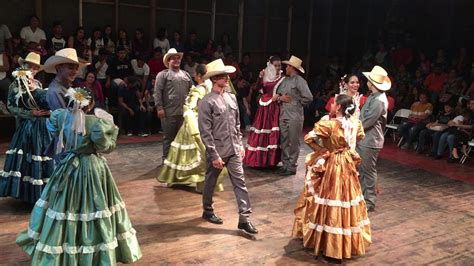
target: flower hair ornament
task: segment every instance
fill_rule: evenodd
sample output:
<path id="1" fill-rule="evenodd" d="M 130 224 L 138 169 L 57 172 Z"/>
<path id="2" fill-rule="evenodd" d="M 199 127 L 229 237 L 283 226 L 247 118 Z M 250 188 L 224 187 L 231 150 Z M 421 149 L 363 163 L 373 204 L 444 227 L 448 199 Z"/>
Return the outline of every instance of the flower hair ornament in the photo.
<path id="1" fill-rule="evenodd" d="M 11 76 L 13 76 L 17 85 L 16 87 L 17 89 L 15 96 L 14 95 L 17 106 L 20 99 L 22 100 L 25 106 L 31 109 L 38 109 L 38 106 L 31 94 L 30 88 L 43 88 L 40 82 L 34 79 L 32 72 L 28 68 L 20 67 L 13 71 Z M 28 93 L 28 100 L 25 102 L 23 98 L 24 93 Z"/>
<path id="2" fill-rule="evenodd" d="M 67 103 L 68 108 L 72 114 L 72 123 L 70 124 L 71 130 L 71 134 L 74 134 L 74 147 L 78 146 L 77 145 L 77 135 L 86 135 L 85 120 L 85 114 L 83 108 L 87 107 L 91 103 L 92 97 L 90 93 L 86 89 L 82 88 L 69 88 L 66 93 L 65 96 L 69 98 L 68 105 Z M 65 116 L 59 135 L 59 140 L 56 149 L 56 153 L 60 153 L 64 147 L 63 139 L 64 133 L 64 127 L 66 123 L 66 116 Z M 70 143 L 66 143 L 66 147 L 70 147 Z M 71 137 L 67 139 L 72 139 Z"/>
<path id="3" fill-rule="evenodd" d="M 339 87 L 340 90 L 340 94 L 346 94 L 347 92 L 347 85 L 344 80 L 347 76 L 347 74 L 346 74 L 340 78 Z"/>

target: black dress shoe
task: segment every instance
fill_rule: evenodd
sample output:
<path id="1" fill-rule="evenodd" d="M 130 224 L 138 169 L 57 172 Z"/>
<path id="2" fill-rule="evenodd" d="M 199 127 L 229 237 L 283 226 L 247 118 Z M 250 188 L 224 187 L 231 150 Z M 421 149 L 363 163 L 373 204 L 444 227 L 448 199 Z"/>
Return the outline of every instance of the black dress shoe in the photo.
<path id="1" fill-rule="evenodd" d="M 223 224 L 223 220 L 214 214 L 211 214 L 211 215 L 203 213 L 202 218 L 212 223 L 217 224 Z"/>
<path id="2" fill-rule="evenodd" d="M 282 168 L 281 166 L 278 170 L 278 174 L 281 174 L 287 171 L 287 169 L 286 168 L 282 166 Z"/>
<path id="3" fill-rule="evenodd" d="M 251 222 L 246 222 L 242 223 L 239 223 L 238 225 L 238 229 L 244 230 L 246 232 L 250 234 L 257 234 L 258 232 L 258 230 L 253 226 Z"/>
<path id="4" fill-rule="evenodd" d="M 287 176 L 296 175 L 296 171 L 285 170 L 287 171 L 280 172 L 280 174 L 278 175 L 283 176 Z"/>
<path id="5" fill-rule="evenodd" d="M 375 207 L 373 206 L 369 206 L 368 208 L 367 206 L 367 211 L 370 212 L 374 212 L 375 211 Z"/>

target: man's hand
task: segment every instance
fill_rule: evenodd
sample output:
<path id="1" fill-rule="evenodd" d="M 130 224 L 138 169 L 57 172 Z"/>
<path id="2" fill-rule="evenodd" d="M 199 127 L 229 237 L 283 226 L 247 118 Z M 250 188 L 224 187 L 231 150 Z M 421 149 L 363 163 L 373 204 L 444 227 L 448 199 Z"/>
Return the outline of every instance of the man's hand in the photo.
<path id="1" fill-rule="evenodd" d="M 133 116 L 134 116 L 135 113 L 134 112 L 130 107 L 128 110 L 130 115 Z"/>
<path id="2" fill-rule="evenodd" d="M 281 102 L 290 103 L 292 101 L 292 97 L 287 95 L 282 95 L 281 97 L 280 95 L 280 100 Z"/>
<path id="3" fill-rule="evenodd" d="M 145 112 L 146 110 L 145 106 L 144 105 L 140 105 L 140 111 Z"/>
<path id="4" fill-rule="evenodd" d="M 217 159 L 213 161 L 212 162 L 213 167 L 217 169 L 223 169 L 224 165 L 225 165 L 224 161 L 220 158 Z"/>
<path id="5" fill-rule="evenodd" d="M 245 156 L 245 149 L 242 147 L 241 146 L 240 154 L 243 159 Z"/>
<path id="6" fill-rule="evenodd" d="M 165 111 L 162 109 L 158 110 L 157 111 L 157 116 L 161 119 L 165 117 Z"/>

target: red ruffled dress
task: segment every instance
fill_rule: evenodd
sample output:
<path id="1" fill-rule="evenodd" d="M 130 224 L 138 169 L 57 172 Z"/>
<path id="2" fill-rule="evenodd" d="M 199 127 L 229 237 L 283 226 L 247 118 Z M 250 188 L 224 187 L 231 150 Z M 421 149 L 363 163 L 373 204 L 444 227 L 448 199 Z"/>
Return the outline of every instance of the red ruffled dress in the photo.
<path id="1" fill-rule="evenodd" d="M 277 80 L 265 83 L 261 83 L 261 88 L 263 93 L 259 101 L 259 106 L 256 113 L 255 118 L 249 133 L 248 138 L 247 145 L 245 150 L 244 165 L 251 167 L 265 168 L 276 166 L 281 160 L 280 140 L 279 121 L 280 105 L 276 102 L 272 102 L 275 87 L 278 85 L 282 78 L 277 79 Z"/>

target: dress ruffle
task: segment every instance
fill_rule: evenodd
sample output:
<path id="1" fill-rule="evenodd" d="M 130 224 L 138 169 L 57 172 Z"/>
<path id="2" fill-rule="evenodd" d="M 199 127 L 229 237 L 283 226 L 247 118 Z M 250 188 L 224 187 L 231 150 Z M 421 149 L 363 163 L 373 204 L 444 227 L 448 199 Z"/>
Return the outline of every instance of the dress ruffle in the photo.
<path id="1" fill-rule="evenodd" d="M 279 129 L 279 114 L 280 108 L 277 102 L 272 102 L 272 94 L 265 94 L 261 96 L 254 122 L 250 130 L 247 143 L 244 160 L 244 165 L 251 167 L 274 167 L 281 161 L 281 153 L 279 145 L 280 132 Z"/>

